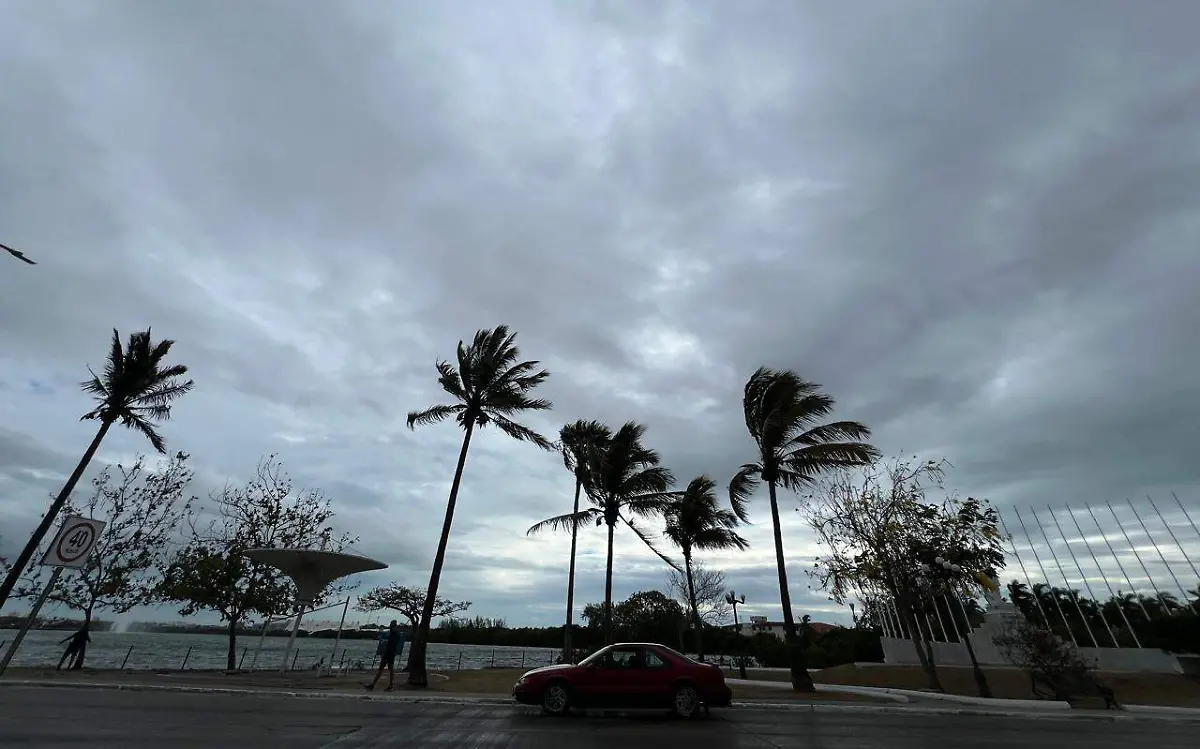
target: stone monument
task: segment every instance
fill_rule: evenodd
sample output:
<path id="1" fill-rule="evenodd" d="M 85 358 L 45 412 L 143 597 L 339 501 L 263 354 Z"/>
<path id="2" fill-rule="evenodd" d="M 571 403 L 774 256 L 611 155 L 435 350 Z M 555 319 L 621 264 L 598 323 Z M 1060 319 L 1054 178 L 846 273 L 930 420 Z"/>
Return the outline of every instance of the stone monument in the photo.
<path id="1" fill-rule="evenodd" d="M 986 576 L 990 584 L 985 587 L 984 599 L 987 605 L 983 623 L 970 633 L 971 641 L 980 664 L 1001 664 L 1007 663 L 993 641 L 995 636 L 1004 632 L 1022 620 L 1023 616 L 1018 608 L 1012 603 L 1003 599 L 999 579 L 993 571 L 989 571 Z"/>

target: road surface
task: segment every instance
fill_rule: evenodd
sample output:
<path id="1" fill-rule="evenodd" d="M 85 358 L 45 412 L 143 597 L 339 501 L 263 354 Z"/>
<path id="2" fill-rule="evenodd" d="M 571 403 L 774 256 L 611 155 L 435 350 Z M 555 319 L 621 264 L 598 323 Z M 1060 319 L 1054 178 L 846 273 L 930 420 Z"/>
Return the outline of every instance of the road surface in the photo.
<path id="1" fill-rule="evenodd" d="M 112 690 L 2 687 L 0 691 L 0 746 L 40 749 L 380 749 L 392 747 L 554 748 L 689 749 L 875 749 L 955 749 L 1024 748 L 1033 749 L 1124 749 L 1136 745 L 1167 749 L 1195 749 L 1195 724 L 1145 721 L 1112 722 L 1072 719 L 1041 720 L 995 717 L 779 711 L 760 709 L 715 710 L 712 719 L 686 723 L 651 714 L 634 717 L 585 716 L 556 719 L 542 717 L 537 710 L 493 705 L 467 705 Z"/>

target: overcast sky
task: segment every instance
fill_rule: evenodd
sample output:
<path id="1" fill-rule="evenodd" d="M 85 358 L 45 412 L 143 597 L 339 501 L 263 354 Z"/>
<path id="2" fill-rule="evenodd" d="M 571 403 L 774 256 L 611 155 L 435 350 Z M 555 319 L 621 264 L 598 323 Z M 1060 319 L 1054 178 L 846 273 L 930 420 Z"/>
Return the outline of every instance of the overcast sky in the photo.
<path id="1" fill-rule="evenodd" d="M 0 258 L 0 553 L 15 554 L 94 433 L 77 381 L 103 362 L 110 331 L 153 327 L 197 381 L 163 430 L 171 447 L 193 454 L 197 491 L 250 476 L 260 455 L 278 451 L 298 484 L 322 488 L 335 503 L 337 528 L 361 536 L 360 551 L 392 565 L 363 581 L 426 584 L 461 434 L 451 424 L 407 431 L 405 413 L 443 400 L 432 365 L 478 328 L 507 323 L 518 331 L 522 353 L 547 365 L 554 412 L 527 422 L 549 434 L 572 419 L 639 420 L 681 482 L 707 471 L 723 486 L 738 465 L 755 457 L 739 413 L 743 381 L 759 365 L 795 369 L 838 399 L 837 416 L 867 422 L 883 452 L 947 457 L 953 489 L 1021 508 L 1156 497 L 1184 543 L 1197 544 L 1170 491 L 1200 519 L 1200 205 L 1200 5 L 1178 2 L 584 2 L 525 0 L 461 2 L 0 2 L 0 241 L 21 248 L 38 266 Z M 487 430 L 472 444 L 441 591 L 474 601 L 473 613 L 544 625 L 562 621 L 568 539 L 524 537 L 530 523 L 570 509 L 572 480 L 557 457 Z M 755 505 L 748 553 L 707 557 L 748 600 L 746 613 L 780 617 L 766 502 Z M 797 613 L 828 621 L 849 619 L 804 577 L 815 547 L 786 496 L 785 540 Z M 665 567 L 624 533 L 617 533 L 616 596 L 664 585 Z M 583 533 L 577 602 L 602 599 L 603 532 Z M 148 443 L 118 430 L 102 446 L 101 461 L 128 461 Z M 1195 580 L 1177 552 L 1177 574 Z"/>

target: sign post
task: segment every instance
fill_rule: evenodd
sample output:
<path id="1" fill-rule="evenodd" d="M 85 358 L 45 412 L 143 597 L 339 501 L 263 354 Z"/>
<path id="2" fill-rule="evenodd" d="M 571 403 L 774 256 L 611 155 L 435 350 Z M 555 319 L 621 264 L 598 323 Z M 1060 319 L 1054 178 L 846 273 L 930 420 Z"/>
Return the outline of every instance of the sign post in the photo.
<path id="1" fill-rule="evenodd" d="M 51 566 L 55 568 L 50 579 L 40 594 L 33 608 L 0 662 L 0 676 L 3 675 L 23 640 L 65 568 L 72 568 L 76 569 L 84 567 L 105 525 L 103 521 L 73 515 L 67 517 L 40 563 L 43 566 Z"/>

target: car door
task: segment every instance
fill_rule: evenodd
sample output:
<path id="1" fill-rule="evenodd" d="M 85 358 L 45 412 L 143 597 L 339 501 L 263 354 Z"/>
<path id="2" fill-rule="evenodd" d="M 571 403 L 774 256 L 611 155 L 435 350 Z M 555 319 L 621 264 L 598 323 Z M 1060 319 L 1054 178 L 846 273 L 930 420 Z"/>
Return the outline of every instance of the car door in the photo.
<path id="1" fill-rule="evenodd" d="M 638 674 L 635 668 L 635 660 L 642 649 L 635 646 L 619 646 L 610 650 L 594 674 L 596 680 L 593 692 L 593 704 L 609 707 L 634 707 L 641 697 Z"/>
<path id="2" fill-rule="evenodd" d="M 643 653 L 635 659 L 637 679 L 638 701 L 640 705 L 649 708 L 658 708 L 671 703 L 676 670 L 670 660 L 655 649 L 647 647 L 642 649 Z"/>

